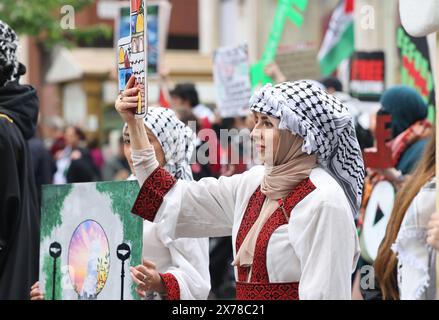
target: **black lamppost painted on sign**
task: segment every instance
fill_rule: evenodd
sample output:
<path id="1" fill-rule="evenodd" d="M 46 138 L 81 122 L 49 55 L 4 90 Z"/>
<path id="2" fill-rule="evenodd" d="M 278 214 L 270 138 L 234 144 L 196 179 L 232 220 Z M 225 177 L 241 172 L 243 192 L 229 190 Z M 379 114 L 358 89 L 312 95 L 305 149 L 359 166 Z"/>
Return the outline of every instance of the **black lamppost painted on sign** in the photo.
<path id="1" fill-rule="evenodd" d="M 57 259 L 61 254 L 62 250 L 61 246 L 58 242 L 54 242 L 50 245 L 49 250 L 49 252 L 50 256 L 54 259 L 53 266 L 53 272 L 52 291 L 52 300 L 55 300 L 56 277 L 57 267 L 56 269 L 57 263 Z"/>
<path id="2" fill-rule="evenodd" d="M 121 276 L 121 300 L 124 300 L 124 280 L 125 274 L 124 267 L 124 263 L 130 256 L 131 251 L 129 245 L 125 243 L 121 243 L 117 248 L 117 257 L 122 261 Z"/>

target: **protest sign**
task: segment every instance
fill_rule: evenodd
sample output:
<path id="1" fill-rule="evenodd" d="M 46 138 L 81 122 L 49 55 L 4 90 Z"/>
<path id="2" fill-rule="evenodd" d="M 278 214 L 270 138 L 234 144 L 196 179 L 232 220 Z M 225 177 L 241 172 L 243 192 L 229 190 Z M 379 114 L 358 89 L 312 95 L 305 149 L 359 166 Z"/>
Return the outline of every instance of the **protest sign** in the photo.
<path id="1" fill-rule="evenodd" d="M 147 70 L 148 52 L 146 46 L 148 33 L 147 32 L 147 21 L 145 17 L 146 0 L 132 0 L 130 9 L 131 37 L 131 46 L 129 58 L 133 74 L 136 80 L 136 85 L 140 87 L 140 90 L 138 94 L 138 105 L 135 114 L 136 118 L 143 118 L 147 111 Z"/>
<path id="2" fill-rule="evenodd" d="M 220 112 L 221 117 L 225 118 L 229 117 L 246 116 L 249 109 L 249 101 L 251 94 L 251 86 L 249 74 L 248 49 L 247 44 L 235 47 L 225 47 L 217 49 L 214 53 L 213 64 L 213 72 L 217 95 L 217 106 Z"/>
<path id="3" fill-rule="evenodd" d="M 145 43 L 148 53 L 148 78 L 154 78 L 159 76 L 161 62 L 162 62 L 164 53 L 166 49 L 167 38 L 170 20 L 171 6 L 167 1 L 147 1 L 147 22 L 148 35 Z M 122 38 L 130 35 L 130 4 L 127 0 L 121 3 L 115 25 L 115 45 Z"/>
<path id="4" fill-rule="evenodd" d="M 43 187 L 40 246 L 40 288 L 45 294 L 46 299 L 57 300 L 95 300 L 118 299 L 137 299 L 135 283 L 130 278 L 129 267 L 141 264 L 143 228 L 143 220 L 130 213 L 131 207 L 139 191 L 139 187 L 137 181 L 123 181 L 121 182 L 105 182 L 62 185 L 49 185 Z"/>

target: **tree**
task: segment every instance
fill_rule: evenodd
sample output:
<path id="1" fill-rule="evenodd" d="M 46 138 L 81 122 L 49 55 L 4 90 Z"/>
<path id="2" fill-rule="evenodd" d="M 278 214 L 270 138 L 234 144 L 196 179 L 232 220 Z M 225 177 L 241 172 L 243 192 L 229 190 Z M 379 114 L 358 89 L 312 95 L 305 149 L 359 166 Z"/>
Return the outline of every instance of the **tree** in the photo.
<path id="1" fill-rule="evenodd" d="M 96 25 L 84 28 L 75 27 L 70 29 L 65 27 L 62 22 L 68 14 L 80 14 L 81 9 L 93 4 L 96 0 L 1 0 L 0 7 L 0 16 L 3 21 L 7 23 L 19 34 L 34 36 L 41 46 L 42 44 L 47 50 L 57 44 L 69 46 L 81 43 L 89 43 L 100 37 L 111 38 L 111 28 L 105 25 Z"/>

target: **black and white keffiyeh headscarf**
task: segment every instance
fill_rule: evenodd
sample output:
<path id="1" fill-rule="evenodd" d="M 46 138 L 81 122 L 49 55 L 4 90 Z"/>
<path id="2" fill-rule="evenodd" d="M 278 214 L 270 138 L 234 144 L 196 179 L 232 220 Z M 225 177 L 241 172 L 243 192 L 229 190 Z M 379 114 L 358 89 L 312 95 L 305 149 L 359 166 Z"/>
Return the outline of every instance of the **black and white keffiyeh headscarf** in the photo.
<path id="1" fill-rule="evenodd" d="M 304 139 L 302 151 L 309 154 L 315 153 L 318 159 L 318 163 L 332 175 L 339 183 L 347 196 L 355 218 L 360 208 L 365 173 L 361 150 L 356 137 L 353 121 L 348 109 L 335 97 L 307 81 L 298 81 L 294 82 L 285 82 L 273 86 L 269 84 L 255 92 L 250 101 L 250 110 L 280 119 L 279 128 L 288 130 Z"/>
<path id="2" fill-rule="evenodd" d="M 160 107 L 150 107 L 144 120 L 145 124 L 152 132 L 159 141 L 164 152 L 166 163 L 164 168 L 176 178 L 184 180 L 193 180 L 190 164 L 191 157 L 195 147 L 195 135 L 192 130 L 177 118 L 176 114 L 172 110 Z"/>
<path id="3" fill-rule="evenodd" d="M 17 80 L 20 76 L 19 71 L 19 64 L 17 56 L 18 46 L 18 39 L 16 34 L 14 30 L 7 24 L 0 20 L 0 66 L 3 72 L 7 72 L 7 75 L 0 85 L 5 85 L 9 82 Z"/>

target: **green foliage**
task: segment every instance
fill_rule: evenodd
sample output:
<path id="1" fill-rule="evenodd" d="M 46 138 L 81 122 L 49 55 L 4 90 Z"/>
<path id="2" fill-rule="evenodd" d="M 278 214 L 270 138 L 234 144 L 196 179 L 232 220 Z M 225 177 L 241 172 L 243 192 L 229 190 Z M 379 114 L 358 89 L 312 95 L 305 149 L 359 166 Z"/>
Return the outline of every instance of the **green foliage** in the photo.
<path id="1" fill-rule="evenodd" d="M 143 220 L 131 213 L 132 206 L 136 199 L 140 189 L 137 181 L 125 181 L 121 182 L 101 182 L 96 184 L 96 189 L 100 192 L 108 195 L 112 200 L 112 211 L 119 216 L 123 224 L 124 242 L 130 244 L 131 249 L 130 266 L 134 267 L 140 264 L 142 260 Z M 136 286 L 134 282 L 131 283 L 131 295 L 137 299 Z"/>
<path id="2" fill-rule="evenodd" d="M 51 236 L 54 228 L 61 225 L 62 223 L 61 213 L 65 200 L 72 190 L 72 184 L 67 184 L 65 185 L 57 185 L 59 186 L 51 185 L 43 186 L 42 200 L 41 211 L 41 224 L 40 235 L 41 239 Z"/>
<path id="3" fill-rule="evenodd" d="M 79 42 L 84 43 L 91 43 L 95 38 L 103 37 L 107 39 L 111 37 L 111 28 L 105 25 L 96 25 L 84 28 L 80 28 L 76 25 L 74 29 L 62 29 L 61 24 L 62 18 L 66 15 L 61 12 L 62 6 L 73 6 L 76 18 L 81 14 L 81 10 L 86 7 L 94 4 L 95 0 L 1 0 L 0 7 L 0 19 L 7 23 L 19 34 L 34 36 L 38 38 L 39 42 L 49 49 L 56 44 L 67 45 L 73 45 Z"/>

